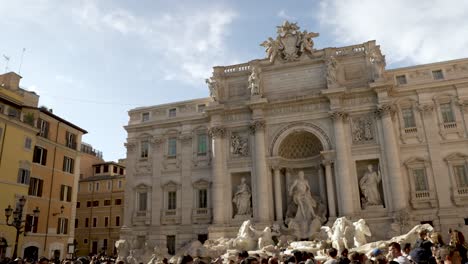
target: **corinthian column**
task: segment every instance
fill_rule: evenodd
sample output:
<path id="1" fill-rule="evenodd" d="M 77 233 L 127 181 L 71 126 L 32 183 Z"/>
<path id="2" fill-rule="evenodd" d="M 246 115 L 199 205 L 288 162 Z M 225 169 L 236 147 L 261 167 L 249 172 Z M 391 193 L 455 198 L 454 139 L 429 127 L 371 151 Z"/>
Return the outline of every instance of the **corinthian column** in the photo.
<path id="1" fill-rule="evenodd" d="M 349 163 L 347 149 L 347 144 L 346 137 L 344 131 L 343 119 L 346 118 L 347 114 L 343 112 L 339 111 L 335 111 L 331 113 L 331 117 L 334 121 L 334 129 L 336 152 L 336 163 L 335 163 L 337 170 L 337 184 L 338 201 L 339 212 L 341 216 L 346 216 L 354 214 L 354 209 L 352 193 L 352 184 L 350 180 L 349 169 Z"/>
<path id="2" fill-rule="evenodd" d="M 254 166 L 255 172 L 254 176 L 256 189 L 255 191 L 256 205 L 256 210 L 254 216 L 257 220 L 261 222 L 265 222 L 269 221 L 270 211 L 270 202 L 268 199 L 270 196 L 268 188 L 267 165 L 266 160 L 265 139 L 265 135 L 264 131 L 265 123 L 263 120 L 254 120 L 251 126 L 251 129 L 254 134 L 255 147 L 254 152 Z"/>
<path id="3" fill-rule="evenodd" d="M 276 221 L 281 222 L 282 222 L 283 218 L 282 200 L 281 183 L 281 172 L 279 167 L 277 166 L 273 166 L 274 174 L 274 183 L 275 205 L 276 217 Z"/>
<path id="4" fill-rule="evenodd" d="M 394 107 L 389 104 L 382 104 L 379 108 L 377 112 L 381 119 L 382 125 L 386 162 L 390 184 L 390 188 L 392 196 L 392 207 L 394 211 L 398 211 L 406 207 L 406 195 L 402 177 L 401 172 L 400 159 L 398 145 L 394 132 L 394 128 L 392 120 L 392 116 L 394 112 Z"/>
<path id="5" fill-rule="evenodd" d="M 213 194 L 213 224 L 224 224 L 226 221 L 226 215 L 225 210 L 226 206 L 224 202 L 224 195 L 226 191 L 225 188 L 224 178 L 226 178 L 226 173 L 224 170 L 224 162 L 223 147 L 225 131 L 224 127 L 216 126 L 209 129 L 209 134 L 212 139 L 212 148 L 213 152 L 212 163 L 212 168 L 213 186 L 212 190 Z"/>

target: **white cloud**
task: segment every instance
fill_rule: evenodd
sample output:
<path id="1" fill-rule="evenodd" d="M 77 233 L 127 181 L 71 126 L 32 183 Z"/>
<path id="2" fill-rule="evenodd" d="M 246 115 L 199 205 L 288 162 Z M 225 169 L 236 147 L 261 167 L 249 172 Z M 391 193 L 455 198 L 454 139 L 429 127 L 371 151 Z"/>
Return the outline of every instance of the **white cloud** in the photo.
<path id="1" fill-rule="evenodd" d="M 142 45 L 152 49 L 160 59 L 157 63 L 165 80 L 180 80 L 190 82 L 199 82 L 211 75 L 212 67 L 218 63 L 224 63 L 228 60 L 224 40 L 229 31 L 229 26 L 238 14 L 227 7 L 217 8 L 213 7 L 194 10 L 188 10 L 180 9 L 173 13 L 167 13 L 153 14 L 153 18 L 138 16 L 126 10 L 118 8 L 108 11 L 99 8 L 96 2 L 86 0 L 82 8 L 74 11 L 78 24 L 83 25 L 97 31 L 111 30 L 130 37 L 139 37 L 142 41 Z"/>
<path id="2" fill-rule="evenodd" d="M 283 9 L 279 11 L 277 15 L 279 17 L 286 20 L 293 21 L 297 20 L 297 18 L 292 16 L 288 15 L 284 9 Z"/>
<path id="3" fill-rule="evenodd" d="M 468 56 L 468 26 L 468 15 L 468 1 L 458 0 L 434 0 L 422 1 L 388 0 L 377 1 L 371 0 L 332 0 L 328 1 L 322 0 L 318 18 L 322 26 L 322 30 L 327 30 L 333 33 L 337 40 L 343 44 L 355 44 L 374 39 L 380 44 L 390 64 L 397 64 L 402 62 L 419 64 L 459 58 Z"/>

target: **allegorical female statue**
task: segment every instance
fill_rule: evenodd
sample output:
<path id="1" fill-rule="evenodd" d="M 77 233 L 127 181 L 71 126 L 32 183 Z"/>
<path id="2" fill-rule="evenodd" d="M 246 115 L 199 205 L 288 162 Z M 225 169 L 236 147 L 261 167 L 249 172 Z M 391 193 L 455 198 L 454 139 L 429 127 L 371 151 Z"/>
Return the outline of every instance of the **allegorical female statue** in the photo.
<path id="1" fill-rule="evenodd" d="M 360 180 L 359 185 L 363 194 L 365 198 L 365 206 L 374 205 L 383 205 L 379 189 L 379 184 L 381 181 L 381 174 L 373 170 L 373 166 L 374 165 L 370 164 L 367 166 L 368 170 L 364 174 Z"/>
<path id="2" fill-rule="evenodd" d="M 295 220 L 300 221 L 309 221 L 316 217 L 314 209 L 317 205 L 316 201 L 312 197 L 310 190 L 309 182 L 304 178 L 304 173 L 302 170 L 298 172 L 298 177 L 289 188 L 289 193 L 292 197 L 294 202 L 297 206 L 297 210 Z"/>
<path id="3" fill-rule="evenodd" d="M 245 177 L 241 178 L 241 183 L 237 186 L 237 190 L 233 198 L 233 202 L 236 206 L 237 211 L 236 216 L 241 215 L 246 215 L 250 216 L 252 212 L 251 207 L 251 190 L 249 186 L 246 182 L 246 181 Z"/>

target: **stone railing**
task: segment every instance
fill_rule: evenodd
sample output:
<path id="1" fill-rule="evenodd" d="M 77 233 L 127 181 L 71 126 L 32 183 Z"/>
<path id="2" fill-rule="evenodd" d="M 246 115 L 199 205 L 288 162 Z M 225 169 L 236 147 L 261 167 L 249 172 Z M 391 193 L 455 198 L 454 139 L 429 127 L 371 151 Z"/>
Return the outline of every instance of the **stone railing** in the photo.
<path id="1" fill-rule="evenodd" d="M 468 198 L 468 186 L 464 187 L 460 187 L 456 188 L 456 193 L 457 191 L 458 196 L 467 196 Z"/>
<path id="2" fill-rule="evenodd" d="M 407 127 L 409 128 L 404 128 L 405 134 L 412 134 L 417 133 L 417 127 Z"/>
<path id="3" fill-rule="evenodd" d="M 173 209 L 169 210 L 163 210 L 161 216 L 161 223 L 164 224 L 170 224 L 168 225 L 175 224 L 180 224 L 181 222 L 181 214 L 180 209 Z"/>
<path id="4" fill-rule="evenodd" d="M 340 48 L 336 48 L 335 51 L 334 55 L 337 56 L 342 56 L 354 54 L 361 53 L 365 53 L 366 49 L 364 45 L 362 44 L 358 45 L 356 45 L 345 47 Z"/>
<path id="5" fill-rule="evenodd" d="M 248 63 L 243 63 L 245 64 L 240 64 L 228 66 L 227 65 L 224 69 L 224 73 L 226 74 L 230 74 L 240 72 L 246 72 L 250 70 L 250 67 Z"/>
<path id="6" fill-rule="evenodd" d="M 430 197 L 430 192 L 428 191 L 416 191 L 415 194 L 415 198 L 418 199 L 429 199 Z"/>
<path id="7" fill-rule="evenodd" d="M 447 123 L 443 123 L 444 129 L 456 129 L 457 127 L 457 123 L 455 122 L 445 122 Z"/>
<path id="8" fill-rule="evenodd" d="M 195 223 L 211 223 L 211 209 L 209 208 L 196 208 L 192 210 L 192 222 Z"/>

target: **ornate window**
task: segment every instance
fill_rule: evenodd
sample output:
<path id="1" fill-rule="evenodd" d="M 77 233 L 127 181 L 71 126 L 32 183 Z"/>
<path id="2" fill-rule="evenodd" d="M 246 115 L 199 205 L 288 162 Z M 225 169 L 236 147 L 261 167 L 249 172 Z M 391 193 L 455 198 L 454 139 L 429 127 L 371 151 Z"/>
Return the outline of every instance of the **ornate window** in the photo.
<path id="1" fill-rule="evenodd" d="M 177 182 L 170 181 L 162 186 L 163 192 L 163 199 L 162 216 L 162 220 L 161 218 L 163 224 L 176 224 L 180 223 L 181 219 L 180 204 L 180 199 L 178 199 L 179 194 L 181 186 Z"/>
<path id="2" fill-rule="evenodd" d="M 461 112 L 459 110 L 456 106 L 456 100 L 450 95 L 443 95 L 434 98 L 434 100 L 436 105 L 438 121 L 441 136 L 445 139 L 452 134 L 457 134 L 458 132 L 459 137 L 463 137 L 463 129 Z"/>
<path id="3" fill-rule="evenodd" d="M 405 75 L 399 75 L 395 77 L 397 84 L 398 85 L 403 85 L 407 84 L 407 79 Z"/>
<path id="4" fill-rule="evenodd" d="M 405 98 L 397 103 L 397 113 L 399 121 L 400 133 L 400 137 L 403 143 L 410 143 L 423 142 L 424 138 L 422 126 L 422 121 L 418 111 L 417 113 L 417 105 L 416 101 L 411 99 Z M 413 140 L 417 138 L 417 141 Z"/>
<path id="5" fill-rule="evenodd" d="M 134 216 L 134 223 L 139 224 L 143 224 L 148 225 L 150 224 L 151 216 L 150 212 L 151 210 L 151 187 L 145 184 L 140 184 L 134 188 L 135 197 L 134 204 L 134 209 L 135 207 L 133 218 Z M 117 205 L 117 199 L 116 202 Z"/>
<path id="6" fill-rule="evenodd" d="M 171 117 L 176 117 L 177 111 L 177 109 L 176 108 L 172 108 L 168 110 L 168 116 Z"/>
<path id="7" fill-rule="evenodd" d="M 402 110 L 402 115 L 404 123 L 404 125 L 405 129 L 409 128 L 413 128 L 416 127 L 416 124 L 413 110 L 411 109 L 413 108 L 405 108 L 403 109 Z"/>
<path id="8" fill-rule="evenodd" d="M 455 204 L 460 205 L 464 205 L 468 204 L 468 155 L 460 153 L 454 153 L 445 158 L 448 165 L 450 177 L 452 185 L 452 196 Z"/>
<path id="9" fill-rule="evenodd" d="M 202 133 L 197 135 L 197 155 L 199 155 L 203 156 L 207 154 L 207 135 L 206 133 Z"/>
<path id="10" fill-rule="evenodd" d="M 429 161 L 423 158 L 411 158 L 405 162 L 405 164 L 410 184 L 410 188 L 411 198 L 410 202 L 414 208 L 422 208 L 437 207 L 437 200 L 436 202 L 434 183 L 431 171 L 431 167 Z"/>
<path id="11" fill-rule="evenodd" d="M 448 123 L 455 122 L 455 120 L 452 107 L 450 103 L 443 103 L 441 104 L 440 105 L 440 111 L 442 116 L 442 120 L 444 123 Z"/>
<path id="12" fill-rule="evenodd" d="M 148 112 L 143 112 L 141 118 L 142 122 L 146 122 L 149 121 L 150 117 L 150 113 Z"/>
<path id="13" fill-rule="evenodd" d="M 170 137 L 168 140 L 168 157 L 171 158 L 175 158 L 177 154 L 177 138 L 175 137 Z"/>
<path id="14" fill-rule="evenodd" d="M 210 223 L 211 219 L 210 198 L 210 182 L 203 179 L 193 182 L 194 194 L 194 199 L 192 215 L 192 219 L 194 223 Z"/>
<path id="15" fill-rule="evenodd" d="M 433 79 L 436 80 L 440 80 L 444 79 L 444 75 L 442 71 L 443 70 L 433 70 L 432 73 Z"/>
<path id="16" fill-rule="evenodd" d="M 140 158 L 147 158 L 149 154 L 149 141 L 147 140 L 145 140 L 140 142 Z"/>

